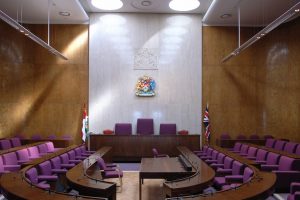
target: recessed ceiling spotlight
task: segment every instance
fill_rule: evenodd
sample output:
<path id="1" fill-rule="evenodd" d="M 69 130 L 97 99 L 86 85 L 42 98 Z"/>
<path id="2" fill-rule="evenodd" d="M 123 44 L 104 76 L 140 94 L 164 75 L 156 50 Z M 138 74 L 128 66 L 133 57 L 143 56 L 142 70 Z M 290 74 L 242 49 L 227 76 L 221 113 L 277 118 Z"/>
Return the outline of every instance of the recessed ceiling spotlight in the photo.
<path id="1" fill-rule="evenodd" d="M 61 11 L 60 13 L 59 11 L 59 15 L 64 16 L 70 16 L 71 15 L 70 12 L 65 11 Z"/>
<path id="2" fill-rule="evenodd" d="M 260 36 L 255 37 L 258 39 L 260 39 Z"/>
<path id="3" fill-rule="evenodd" d="M 152 2 L 147 0 L 143 1 L 141 3 L 142 6 L 148 6 L 152 5 Z"/>
<path id="4" fill-rule="evenodd" d="M 295 12 L 299 12 L 300 10 L 300 9 L 296 9 Z"/>
<path id="5" fill-rule="evenodd" d="M 97 8 L 103 10 L 115 10 L 119 9 L 123 6 L 123 2 L 120 0 L 91 0 L 92 5 Z"/>
<path id="6" fill-rule="evenodd" d="M 232 15 L 230 14 L 224 14 L 220 16 L 220 18 L 225 19 L 232 17 Z"/>
<path id="7" fill-rule="evenodd" d="M 180 11 L 188 11 L 193 10 L 199 7 L 200 6 L 200 2 L 197 0 L 173 0 L 169 3 L 169 7 L 173 10 Z"/>
<path id="8" fill-rule="evenodd" d="M 261 36 L 264 36 L 266 34 L 262 33 L 261 32 Z"/>

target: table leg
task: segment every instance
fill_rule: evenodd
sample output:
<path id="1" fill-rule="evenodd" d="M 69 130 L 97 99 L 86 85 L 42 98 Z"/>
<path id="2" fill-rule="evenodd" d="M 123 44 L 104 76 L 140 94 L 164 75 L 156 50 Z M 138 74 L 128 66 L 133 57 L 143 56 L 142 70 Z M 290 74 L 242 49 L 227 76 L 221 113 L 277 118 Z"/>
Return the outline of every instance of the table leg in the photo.
<path id="1" fill-rule="evenodd" d="M 142 198 L 142 187 L 141 189 L 142 185 L 142 182 L 141 175 L 139 172 L 139 200 L 143 199 Z"/>

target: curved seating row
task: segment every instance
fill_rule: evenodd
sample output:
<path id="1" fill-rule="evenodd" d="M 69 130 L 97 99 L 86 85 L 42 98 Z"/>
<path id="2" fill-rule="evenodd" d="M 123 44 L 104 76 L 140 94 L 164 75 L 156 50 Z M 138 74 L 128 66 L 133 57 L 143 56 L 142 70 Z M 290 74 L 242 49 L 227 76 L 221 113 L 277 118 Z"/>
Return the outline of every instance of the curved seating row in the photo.
<path id="1" fill-rule="evenodd" d="M 282 191 L 287 192 L 291 183 L 295 181 L 300 180 L 300 157 L 290 155 L 284 152 L 278 151 L 268 151 L 268 149 L 250 144 L 245 144 L 237 143 L 234 147 L 233 152 L 245 157 L 256 162 L 256 163 L 260 165 L 261 170 L 266 171 L 271 171 L 276 174 L 277 178 L 276 185 L 276 191 Z"/>
<path id="2" fill-rule="evenodd" d="M 269 148 L 272 148 L 279 151 L 284 151 L 288 153 L 295 154 L 299 155 L 300 157 L 300 145 L 299 143 L 284 141 L 286 140 L 278 140 L 271 138 L 270 138 L 266 140 L 265 146 Z"/>
<path id="3" fill-rule="evenodd" d="M 15 147 L 21 146 L 21 142 L 20 138 L 12 138 L 8 139 L 4 139 L 0 140 L 0 150 L 4 150 L 9 149 Z"/>

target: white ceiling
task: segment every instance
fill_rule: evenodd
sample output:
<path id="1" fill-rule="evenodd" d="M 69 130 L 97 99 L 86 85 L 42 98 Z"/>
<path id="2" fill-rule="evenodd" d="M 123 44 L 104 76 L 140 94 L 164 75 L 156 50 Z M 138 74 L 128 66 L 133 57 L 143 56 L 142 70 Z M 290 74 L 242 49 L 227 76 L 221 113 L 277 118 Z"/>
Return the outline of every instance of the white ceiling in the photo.
<path id="1" fill-rule="evenodd" d="M 237 10 L 240 6 L 241 16 L 241 26 L 261 26 L 269 23 L 282 14 L 282 13 L 300 0 L 200 0 L 201 4 L 199 8 L 189 12 L 175 12 L 168 7 L 170 0 L 146 0 L 151 2 L 151 5 L 147 7 L 142 6 L 141 2 L 145 0 L 122 0 L 124 5 L 121 9 L 114 12 L 124 12 L 128 13 L 132 12 L 139 13 L 187 13 L 200 14 L 204 16 L 204 24 L 215 26 L 237 26 Z M 94 12 L 105 12 L 94 8 L 91 4 L 91 0 L 52 0 L 51 11 L 51 23 L 65 24 L 88 23 L 89 18 L 87 13 Z M 48 0 L 0 0 L 0 9 L 9 15 L 14 19 L 20 19 L 21 6 L 23 3 L 23 23 L 47 23 Z M 66 11 L 70 12 L 71 16 L 65 17 L 58 14 L 62 11 Z M 224 20 L 220 16 L 224 14 L 229 14 L 232 16 Z"/>

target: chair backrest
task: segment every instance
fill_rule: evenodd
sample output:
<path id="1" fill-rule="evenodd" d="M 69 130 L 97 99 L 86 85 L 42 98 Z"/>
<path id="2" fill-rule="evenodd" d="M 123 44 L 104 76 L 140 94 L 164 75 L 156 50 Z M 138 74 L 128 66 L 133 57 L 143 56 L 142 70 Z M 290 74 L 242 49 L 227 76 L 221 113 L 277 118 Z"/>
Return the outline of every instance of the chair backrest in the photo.
<path id="1" fill-rule="evenodd" d="M 47 138 L 51 140 L 53 140 L 57 138 L 58 137 L 54 134 L 52 134 L 47 137 Z"/>
<path id="2" fill-rule="evenodd" d="M 217 150 L 213 150 L 212 155 L 212 160 L 217 160 L 217 159 L 219 152 Z"/>
<path id="3" fill-rule="evenodd" d="M 219 164 L 223 164 L 224 162 L 225 154 L 221 153 L 219 153 L 217 159 L 217 163 Z"/>
<path id="4" fill-rule="evenodd" d="M 3 161 L 5 165 L 18 165 L 18 160 L 15 152 L 9 152 L 11 153 L 7 153 L 1 156 L 3 156 Z"/>
<path id="5" fill-rule="evenodd" d="M 274 149 L 281 151 L 284 149 L 285 145 L 287 142 L 282 140 L 278 140 L 275 142 Z"/>
<path id="6" fill-rule="evenodd" d="M 236 139 L 241 140 L 243 140 L 247 139 L 245 135 L 241 134 L 239 134 L 236 138 Z"/>
<path id="7" fill-rule="evenodd" d="M 283 150 L 286 152 L 290 153 L 292 153 L 290 154 L 295 153 L 296 148 L 298 144 L 293 142 L 288 142 L 285 146 Z"/>
<path id="8" fill-rule="evenodd" d="M 176 124 L 160 124 L 160 128 L 159 133 L 161 135 L 176 135 L 177 131 L 176 126 Z"/>
<path id="9" fill-rule="evenodd" d="M 232 175 L 240 175 L 242 173 L 244 165 L 238 161 L 235 160 L 232 165 Z"/>
<path id="10" fill-rule="evenodd" d="M 257 153 L 257 151 L 258 149 L 254 147 L 249 147 L 248 154 L 248 156 L 253 157 L 255 157 Z"/>
<path id="11" fill-rule="evenodd" d="M 298 144 L 297 148 L 296 146 L 295 154 L 299 155 L 300 157 L 300 144 Z"/>
<path id="12" fill-rule="evenodd" d="M 156 148 L 152 148 L 152 152 L 154 157 L 158 157 L 158 152 Z"/>
<path id="13" fill-rule="evenodd" d="M 257 134 L 253 134 L 249 136 L 249 139 L 254 140 L 260 139 L 260 138 Z"/>
<path id="14" fill-rule="evenodd" d="M 205 146 L 204 145 L 202 149 L 203 153 L 206 153 L 209 147 L 206 145 Z"/>
<path id="15" fill-rule="evenodd" d="M 82 155 L 82 153 L 86 153 L 86 146 L 85 145 L 81 145 L 80 147 L 81 153 Z"/>
<path id="16" fill-rule="evenodd" d="M 22 149 L 17 151 L 16 152 L 16 153 L 18 160 L 27 161 L 29 161 L 29 157 L 28 150 L 26 149 Z"/>
<path id="17" fill-rule="evenodd" d="M 267 151 L 262 149 L 258 149 L 256 157 L 256 161 L 265 161 L 267 157 L 268 152 Z"/>
<path id="18" fill-rule="evenodd" d="M 249 147 L 248 145 L 244 144 L 242 144 L 242 146 L 240 152 L 244 154 L 247 154 Z"/>
<path id="19" fill-rule="evenodd" d="M 224 169 L 231 169 L 232 168 L 232 164 L 234 160 L 233 159 L 229 157 L 225 157 L 224 162 Z"/>
<path id="20" fill-rule="evenodd" d="M 250 180 L 254 173 L 252 169 L 248 167 L 247 166 L 244 170 L 243 181 L 243 183 L 248 182 Z"/>
<path id="21" fill-rule="evenodd" d="M 81 156 L 82 152 L 81 147 L 78 147 L 74 149 L 75 151 L 75 155 L 77 156 Z"/>
<path id="22" fill-rule="evenodd" d="M 4 169 L 4 165 L 2 156 L 0 156 L 0 172 L 4 172 L 5 170 Z"/>
<path id="23" fill-rule="evenodd" d="M 20 138 L 14 137 L 16 138 L 12 138 L 10 139 L 11 141 L 12 146 L 15 147 L 21 146 L 21 142 Z"/>
<path id="24" fill-rule="evenodd" d="M 63 153 L 65 154 L 60 155 L 61 161 L 61 163 L 65 164 L 69 164 L 69 158 L 67 153 Z"/>
<path id="25" fill-rule="evenodd" d="M 132 124 L 130 123 L 116 123 L 115 125 L 115 129 L 114 131 L 116 135 L 131 135 L 132 133 Z"/>
<path id="26" fill-rule="evenodd" d="M 278 164 L 278 163 L 280 156 L 281 155 L 271 152 L 269 152 L 267 156 L 267 159 L 266 164 L 269 165 L 274 165 Z"/>
<path id="27" fill-rule="evenodd" d="M 231 136 L 227 133 L 222 133 L 220 137 L 221 140 L 230 139 L 231 139 Z"/>
<path id="28" fill-rule="evenodd" d="M 38 184 L 38 173 L 36 168 L 34 167 L 32 168 L 31 168 L 25 172 L 25 176 L 29 179 L 31 183 L 36 184 Z"/>
<path id="29" fill-rule="evenodd" d="M 38 165 L 40 174 L 43 175 L 52 175 L 52 169 L 50 161 L 47 161 L 43 162 Z"/>
<path id="30" fill-rule="evenodd" d="M 137 134 L 146 135 L 153 135 L 154 133 L 154 124 L 153 119 L 137 119 Z"/>
<path id="31" fill-rule="evenodd" d="M 63 140 L 72 140 L 72 136 L 68 134 L 64 134 L 62 137 Z"/>
<path id="32" fill-rule="evenodd" d="M 71 150 L 67 152 L 68 155 L 70 160 L 76 160 L 75 156 L 76 157 L 75 155 L 75 151 L 73 150 Z"/>
<path id="33" fill-rule="evenodd" d="M 9 140 L 7 139 L 2 139 L 4 140 L 0 140 L 0 147 L 2 150 L 6 150 L 7 149 L 12 148 L 12 146 Z"/>
<path id="34" fill-rule="evenodd" d="M 266 139 L 266 141 L 265 146 L 269 148 L 273 148 L 273 147 L 275 143 L 275 139 L 271 138 L 270 138 Z"/>
<path id="35" fill-rule="evenodd" d="M 107 170 L 107 167 L 105 161 L 104 162 L 103 158 L 99 157 L 98 159 L 97 157 L 97 163 L 101 171 L 102 170 Z"/>
<path id="36" fill-rule="evenodd" d="M 46 142 L 47 147 L 48 151 L 49 152 L 53 152 L 55 149 L 53 143 L 54 142 Z"/>
<path id="37" fill-rule="evenodd" d="M 33 157 L 39 157 L 39 152 L 37 146 L 33 146 L 26 149 L 28 150 L 30 156 Z"/>
<path id="38" fill-rule="evenodd" d="M 214 149 L 213 149 L 209 147 L 207 151 L 206 156 L 212 156 L 212 153 Z"/>
<path id="39" fill-rule="evenodd" d="M 53 169 L 61 169 L 61 161 L 59 156 L 52 158 L 50 161 L 52 165 Z"/>
<path id="40" fill-rule="evenodd" d="M 237 142 L 236 142 L 233 149 L 235 151 L 240 151 L 242 144 L 243 143 Z"/>
<path id="41" fill-rule="evenodd" d="M 42 138 L 40 134 L 34 134 L 36 135 L 32 135 L 31 138 L 33 140 L 41 140 Z"/>
<path id="42" fill-rule="evenodd" d="M 37 146 L 39 151 L 39 153 L 47 153 L 48 151 L 47 145 L 45 144 L 41 144 Z"/>
<path id="43" fill-rule="evenodd" d="M 293 158 L 292 158 L 285 156 L 281 156 L 279 161 L 279 165 L 278 170 L 283 171 L 289 171 L 294 170 L 294 163 L 295 159 Z M 299 170 L 298 168 L 297 170 Z"/>

